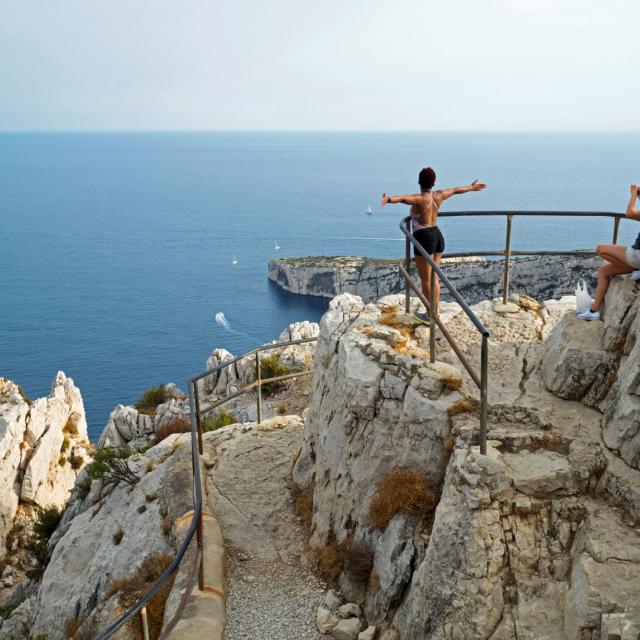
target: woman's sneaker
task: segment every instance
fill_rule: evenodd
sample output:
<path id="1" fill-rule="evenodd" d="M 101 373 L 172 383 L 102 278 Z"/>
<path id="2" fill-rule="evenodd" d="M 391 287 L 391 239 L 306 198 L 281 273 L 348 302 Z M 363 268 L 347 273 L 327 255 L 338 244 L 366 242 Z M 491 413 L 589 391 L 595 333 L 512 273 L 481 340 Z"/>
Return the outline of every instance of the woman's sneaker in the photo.
<path id="1" fill-rule="evenodd" d="M 594 320 L 601 320 L 601 315 L 599 311 L 592 311 L 589 309 L 577 315 L 578 318 L 589 321 Z"/>
<path id="2" fill-rule="evenodd" d="M 633 280 L 640 280 L 640 270 L 635 270 L 630 274 L 630 278 Z"/>
<path id="3" fill-rule="evenodd" d="M 428 314 L 420 312 L 416 312 L 414 315 L 415 319 L 424 324 L 430 324 L 430 318 Z"/>

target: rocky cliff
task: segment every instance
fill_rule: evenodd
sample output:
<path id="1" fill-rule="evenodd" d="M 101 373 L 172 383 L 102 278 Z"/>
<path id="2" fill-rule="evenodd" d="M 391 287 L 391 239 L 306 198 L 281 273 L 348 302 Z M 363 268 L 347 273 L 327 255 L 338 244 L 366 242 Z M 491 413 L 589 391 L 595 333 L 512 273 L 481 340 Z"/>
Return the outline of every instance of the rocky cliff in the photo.
<path id="1" fill-rule="evenodd" d="M 397 267 L 398 261 L 350 257 L 272 259 L 268 266 L 268 278 L 291 293 L 332 298 L 342 293 L 350 293 L 361 297 L 364 302 L 374 301 L 384 296 L 404 291 L 404 283 Z M 596 258 L 587 259 L 567 256 L 542 256 L 536 257 L 512 259 L 510 272 L 511 291 L 526 293 L 538 299 L 551 299 L 574 293 L 578 278 L 584 278 L 592 289 L 595 285 L 595 277 L 600 260 Z M 502 292 L 503 261 L 478 259 L 443 259 L 444 271 L 467 302 L 474 303 L 496 297 Z"/>
<path id="2" fill-rule="evenodd" d="M 631 280 L 615 279 L 607 297 L 604 323 L 585 323 L 574 318 L 572 298 L 540 304 L 524 296 L 516 313 L 498 314 L 490 301 L 473 307 L 490 332 L 490 445 L 488 455 L 479 455 L 477 389 L 441 335 L 437 339 L 437 363 L 427 364 L 428 331 L 403 314 L 401 295 L 367 305 L 347 293 L 333 300 L 321 323 L 311 403 L 306 417 L 304 443 L 294 468 L 294 481 L 313 498 L 313 514 L 310 543 L 320 558 L 333 557 L 333 571 L 344 594 L 363 605 L 369 623 L 380 627 L 382 640 L 455 639 L 636 640 L 640 631 L 640 476 L 637 462 L 638 414 L 638 287 Z M 460 310 L 445 303 L 442 317 L 472 363 L 479 362 L 480 339 Z"/>
<path id="3" fill-rule="evenodd" d="M 88 441 L 86 420 L 81 394 L 71 379 L 59 371 L 53 382 L 50 394 L 34 401 L 28 400 L 18 385 L 0 377 L 0 563 L 1 567 L 0 602 L 24 576 L 26 568 L 18 548 L 21 541 L 28 532 L 34 513 L 39 507 L 62 506 L 67 502 L 80 470 L 90 458 L 92 448 Z"/>

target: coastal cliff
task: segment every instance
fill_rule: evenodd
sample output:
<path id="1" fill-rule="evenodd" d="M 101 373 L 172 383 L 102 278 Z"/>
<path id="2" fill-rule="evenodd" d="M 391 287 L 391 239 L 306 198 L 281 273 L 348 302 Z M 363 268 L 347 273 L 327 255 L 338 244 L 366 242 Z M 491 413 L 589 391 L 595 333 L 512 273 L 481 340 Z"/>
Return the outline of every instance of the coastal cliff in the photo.
<path id="1" fill-rule="evenodd" d="M 297 294 L 332 298 L 342 293 L 349 293 L 361 297 L 366 303 L 404 290 L 404 281 L 398 269 L 399 260 L 380 260 L 357 257 L 309 257 L 305 258 L 286 258 L 271 260 L 268 265 L 268 278 L 287 291 Z M 586 258 L 567 256 L 537 256 L 516 259 L 512 257 L 510 271 L 510 290 L 517 293 L 524 292 L 537 299 L 550 299 L 573 293 L 579 278 L 583 278 L 593 291 L 598 266 L 602 261 L 598 258 Z M 502 290 L 503 260 L 486 260 L 481 258 L 455 259 L 443 259 L 443 270 L 466 301 L 472 304 L 499 296 Z M 443 298 L 447 300 L 447 293 L 443 288 Z"/>

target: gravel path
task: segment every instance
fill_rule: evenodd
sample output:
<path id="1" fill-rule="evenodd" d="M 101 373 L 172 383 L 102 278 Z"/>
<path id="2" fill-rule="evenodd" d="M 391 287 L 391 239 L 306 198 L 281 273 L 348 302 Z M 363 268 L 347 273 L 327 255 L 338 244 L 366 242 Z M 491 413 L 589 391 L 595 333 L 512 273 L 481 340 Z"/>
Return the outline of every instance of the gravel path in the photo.
<path id="1" fill-rule="evenodd" d="M 240 552 L 226 548 L 227 594 L 225 640 L 318 640 L 322 638 L 315 625 L 315 616 L 317 608 L 323 599 L 326 588 L 325 583 L 310 571 L 299 564 L 293 565 L 280 561 L 266 561 L 255 558 L 250 559 Z"/>

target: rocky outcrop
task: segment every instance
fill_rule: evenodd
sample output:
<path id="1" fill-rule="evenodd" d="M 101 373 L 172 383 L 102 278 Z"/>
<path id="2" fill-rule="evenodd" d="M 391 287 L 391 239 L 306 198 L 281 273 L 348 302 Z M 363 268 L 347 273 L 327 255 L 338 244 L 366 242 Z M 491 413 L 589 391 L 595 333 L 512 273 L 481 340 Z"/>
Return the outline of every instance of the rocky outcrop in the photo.
<path id="1" fill-rule="evenodd" d="M 16 384 L 0 377 L 0 559 L 7 553 L 5 545 L 8 534 L 12 529 L 19 506 L 63 506 L 68 499 L 80 470 L 90 458 L 91 447 L 88 441 L 86 419 L 81 395 L 71 378 L 67 378 L 64 373 L 58 372 L 53 382 L 49 396 L 32 401 L 26 399 Z"/>
<path id="2" fill-rule="evenodd" d="M 485 457 L 478 450 L 477 388 L 438 331 L 436 365 L 426 365 L 429 331 L 403 314 L 403 296 L 392 296 L 370 305 L 347 293 L 333 300 L 320 325 L 311 403 L 306 415 L 304 444 L 293 471 L 294 482 L 313 499 L 312 549 L 333 549 L 338 561 L 339 584 L 347 598 L 363 604 L 369 623 L 382 627 L 382 637 L 395 639 L 508 640 L 514 638 L 578 640 L 619 637 L 635 639 L 640 629 L 640 532 L 640 472 L 632 466 L 638 419 L 634 413 L 638 365 L 627 364 L 635 357 L 637 317 L 634 284 L 622 278 L 612 283 L 603 324 L 576 321 L 571 298 L 542 304 L 523 296 L 513 313 L 499 313 L 489 300 L 473 308 L 490 332 L 490 448 Z M 441 312 L 448 329 L 472 364 L 479 361 L 480 339 L 463 312 L 445 303 Z M 397 504 L 393 492 L 382 492 L 394 469 L 412 473 L 435 497 L 436 509 L 406 509 L 406 495 L 415 485 L 396 485 Z M 383 499 L 392 516 L 381 523 L 374 507 Z M 624 440 L 619 449 L 611 446 L 614 437 Z"/>
<path id="3" fill-rule="evenodd" d="M 567 316 L 551 334 L 543 362 L 543 377 L 547 387 L 560 397 L 580 400 L 587 405 L 599 407 L 603 412 L 602 420 L 604 441 L 609 448 L 619 453 L 625 462 L 636 469 L 640 469 L 640 339 L 640 299 L 638 285 L 631 279 L 615 278 L 612 283 L 607 295 L 603 322 L 591 323 L 587 326 L 576 318 Z"/>
<path id="4" fill-rule="evenodd" d="M 268 278 L 291 293 L 332 298 L 342 293 L 358 295 L 366 303 L 404 290 L 404 282 L 397 265 L 400 261 L 352 257 L 310 257 L 306 258 L 283 258 L 270 261 L 268 267 Z M 565 256 L 538 256 L 526 258 L 512 258 L 510 269 L 510 290 L 517 293 L 522 292 L 539 299 L 551 299 L 574 293 L 578 278 L 584 278 L 591 288 L 595 287 L 595 278 L 601 259 Z M 475 303 L 498 296 L 502 293 L 503 260 L 486 260 L 481 258 L 449 259 L 444 258 L 443 267 L 447 276 L 468 303 Z M 446 300 L 447 292 L 443 290 L 443 295 Z"/>

